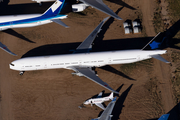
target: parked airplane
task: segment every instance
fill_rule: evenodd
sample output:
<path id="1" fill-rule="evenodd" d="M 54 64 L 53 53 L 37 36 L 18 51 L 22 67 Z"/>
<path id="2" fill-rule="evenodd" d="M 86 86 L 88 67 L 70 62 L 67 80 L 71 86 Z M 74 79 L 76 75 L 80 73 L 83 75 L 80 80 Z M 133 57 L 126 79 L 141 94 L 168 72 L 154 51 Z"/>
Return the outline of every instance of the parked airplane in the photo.
<path id="1" fill-rule="evenodd" d="M 108 105 L 101 115 L 101 116 L 95 119 L 91 119 L 94 120 L 112 120 L 110 119 L 114 116 L 112 115 L 111 114 L 113 109 L 117 98 L 115 97 Z"/>
<path id="2" fill-rule="evenodd" d="M 15 28 L 32 27 L 37 26 L 53 22 L 57 23 L 65 27 L 69 27 L 66 25 L 61 21 L 58 19 L 62 19 L 67 18 L 67 15 L 59 15 L 60 12 L 64 4 L 65 0 L 57 0 L 49 9 L 42 14 L 34 14 L 18 15 L 2 16 L 0 16 L 0 31 L 5 30 L 11 28 Z"/>
<path id="3" fill-rule="evenodd" d="M 170 114 L 165 114 L 161 116 L 158 120 L 168 120 Z"/>
<path id="4" fill-rule="evenodd" d="M 104 110 L 105 110 L 105 108 L 102 103 L 106 101 L 113 100 L 114 96 L 113 98 L 113 91 L 109 96 L 105 97 L 102 97 L 102 92 L 100 92 L 98 96 L 96 97 L 98 98 L 92 98 L 87 100 L 82 104 L 86 104 L 85 105 L 91 104 L 91 106 L 94 104 Z"/>
<path id="5" fill-rule="evenodd" d="M 105 18 L 95 29 L 76 49 L 73 54 L 58 55 L 44 56 L 28 57 L 13 61 L 10 65 L 10 69 L 16 70 L 20 71 L 21 76 L 25 71 L 37 70 L 52 69 L 62 68 L 69 69 L 74 71 L 76 72 L 71 74 L 73 74 L 86 77 L 91 80 L 111 91 L 115 93 L 120 94 L 114 90 L 106 83 L 101 80 L 92 69 L 94 67 L 99 67 L 107 65 L 118 64 L 124 64 L 136 62 L 151 58 L 155 58 L 164 62 L 168 63 L 170 63 L 159 55 L 164 54 L 165 54 L 167 50 L 143 50 L 144 48 L 140 50 L 122 50 L 116 51 L 96 52 L 89 53 L 91 52 L 89 52 L 92 47 L 92 44 L 96 36 L 100 31 L 103 24 L 108 18 Z M 155 39 L 156 37 L 151 40 L 151 41 Z"/>
<path id="6" fill-rule="evenodd" d="M 122 20 L 119 16 L 114 13 L 108 6 L 104 4 L 102 0 L 78 0 L 82 2 L 82 3 L 77 4 L 73 4 L 72 7 L 72 11 L 75 12 L 81 12 L 87 8 L 88 6 L 92 6 L 92 7 L 97 9 L 115 18 L 119 20 Z M 42 3 L 40 2 L 45 2 L 54 1 L 56 0 L 33 0 L 31 1 L 35 1 L 40 4 Z"/>

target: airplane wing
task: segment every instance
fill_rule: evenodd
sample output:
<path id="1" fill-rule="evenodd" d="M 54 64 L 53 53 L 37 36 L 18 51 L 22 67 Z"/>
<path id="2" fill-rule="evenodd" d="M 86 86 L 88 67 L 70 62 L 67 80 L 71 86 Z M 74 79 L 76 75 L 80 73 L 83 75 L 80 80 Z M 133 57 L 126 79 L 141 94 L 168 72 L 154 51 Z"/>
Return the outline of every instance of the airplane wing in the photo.
<path id="1" fill-rule="evenodd" d="M 108 6 L 104 4 L 102 0 L 78 0 L 84 3 L 97 9 L 115 18 L 119 20 L 122 20 L 122 18 L 121 18 L 112 11 Z"/>
<path id="2" fill-rule="evenodd" d="M 97 35 L 100 31 L 102 26 L 107 19 L 109 19 L 109 17 L 108 17 L 104 19 L 94 30 L 82 43 L 78 46 L 74 52 L 75 53 L 82 53 L 89 52 L 90 51 L 92 47 L 92 43 Z"/>
<path id="3" fill-rule="evenodd" d="M 97 98 L 101 98 L 103 93 L 104 92 L 100 92 L 97 97 Z"/>
<path id="4" fill-rule="evenodd" d="M 65 27 L 65 28 L 69 28 L 69 26 L 68 26 L 60 20 L 58 19 L 52 19 L 51 21 L 55 22 L 56 23 Z"/>
<path id="5" fill-rule="evenodd" d="M 17 56 L 17 55 L 10 51 L 5 45 L 0 42 L 0 48 L 12 55 Z"/>
<path id="6" fill-rule="evenodd" d="M 105 110 L 105 107 L 100 103 L 95 103 L 95 105 L 99 107 L 104 110 Z"/>
<path id="7" fill-rule="evenodd" d="M 98 77 L 96 75 L 94 72 L 94 71 L 91 70 L 91 67 L 70 67 L 70 69 L 71 69 L 78 73 L 83 74 L 81 75 L 93 81 L 94 82 L 95 82 L 100 85 L 109 90 L 117 94 L 119 94 L 119 93 L 111 88 L 108 84 L 104 82 Z"/>
<path id="8" fill-rule="evenodd" d="M 94 120 L 111 120 L 112 115 L 111 114 L 115 104 L 115 102 L 117 98 L 115 97 L 108 105 L 101 115 L 101 116 L 95 119 L 91 119 Z"/>

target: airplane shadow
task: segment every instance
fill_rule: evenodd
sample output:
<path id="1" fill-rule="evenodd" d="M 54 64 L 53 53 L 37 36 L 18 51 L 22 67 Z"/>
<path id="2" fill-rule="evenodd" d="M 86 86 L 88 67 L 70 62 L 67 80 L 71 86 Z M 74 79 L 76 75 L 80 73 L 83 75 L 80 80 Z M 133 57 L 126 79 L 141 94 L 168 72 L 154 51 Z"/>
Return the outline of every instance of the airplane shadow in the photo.
<path id="1" fill-rule="evenodd" d="M 120 113 L 121 115 L 122 108 L 125 106 L 123 104 L 129 92 L 133 85 L 132 83 L 120 96 L 117 100 L 115 104 L 114 108 L 112 112 L 113 118 L 112 116 L 112 120 L 118 120 L 119 118 Z"/>
<path id="2" fill-rule="evenodd" d="M 112 67 L 108 65 L 105 66 L 99 68 L 101 68 L 102 69 L 113 73 L 128 79 L 131 80 L 136 80 L 132 78 L 119 71 Z"/>
<path id="3" fill-rule="evenodd" d="M 165 114 L 170 114 L 168 120 L 180 120 L 180 103 L 179 103 L 174 107 L 167 113 Z M 160 118 L 153 118 L 151 119 L 146 119 L 149 120 L 157 120 Z"/>
<path id="4" fill-rule="evenodd" d="M 135 8 L 129 5 L 121 0 L 108 0 L 106 1 L 113 2 L 114 3 L 122 6 L 128 8 L 132 10 L 137 10 Z"/>
<path id="5" fill-rule="evenodd" d="M 8 30 L 1 31 L 6 33 L 12 35 L 21 39 L 31 43 L 36 43 L 30 40 L 24 36 L 18 33 L 12 29 L 8 29 Z"/>

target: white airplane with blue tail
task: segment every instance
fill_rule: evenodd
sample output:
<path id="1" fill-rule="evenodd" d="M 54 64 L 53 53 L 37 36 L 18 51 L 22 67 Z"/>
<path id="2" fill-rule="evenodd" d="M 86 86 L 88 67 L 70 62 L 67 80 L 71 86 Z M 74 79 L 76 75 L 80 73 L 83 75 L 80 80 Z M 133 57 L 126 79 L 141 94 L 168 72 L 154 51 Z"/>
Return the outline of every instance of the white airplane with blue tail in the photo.
<path id="1" fill-rule="evenodd" d="M 107 17 L 102 21 L 86 39 L 74 50 L 73 54 L 54 55 L 44 56 L 39 56 L 27 57 L 16 60 L 10 63 L 10 69 L 20 71 L 20 75 L 23 75 L 24 71 L 42 70 L 51 69 L 56 69 L 60 68 L 69 69 L 75 71 L 73 74 L 79 76 L 83 76 L 89 79 L 107 89 L 117 94 L 119 94 L 120 93 L 116 91 L 111 88 L 107 83 L 102 81 L 97 75 L 95 71 L 91 68 L 96 67 L 101 67 L 107 65 L 119 64 L 123 64 L 132 63 L 148 59 L 153 58 L 157 59 L 166 63 L 170 63 L 162 57 L 159 55 L 167 53 L 166 52 L 166 50 L 144 50 L 144 48 L 149 45 L 155 46 L 153 45 L 155 44 L 149 44 L 153 41 L 158 35 L 151 40 L 143 49 L 138 50 L 123 50 L 113 51 L 93 52 L 89 52 L 92 48 L 92 46 L 93 42 L 97 35 L 101 30 L 101 28 L 104 23 L 109 17 Z"/>
<path id="2" fill-rule="evenodd" d="M 69 27 L 61 21 L 58 19 L 62 19 L 67 18 L 67 15 L 59 15 L 60 12 L 64 4 L 65 0 L 57 0 L 51 7 L 42 14 L 35 14 L 17 15 L 0 16 L 0 31 L 5 30 L 12 28 L 16 28 L 31 27 L 37 26 L 53 22 L 57 23 L 65 27 Z M 12 52 L 4 45 L 0 42 L 0 48 L 9 53 L 13 55 L 17 55 Z"/>
<path id="3" fill-rule="evenodd" d="M 61 21 L 58 19 L 62 19 L 67 18 L 67 15 L 59 15 L 60 12 L 64 4 L 65 0 L 57 0 L 51 7 L 42 14 L 33 14 L 17 15 L 12 15 L 0 16 L 0 31 L 12 28 L 16 28 L 31 27 L 37 26 L 53 22 L 55 22 L 65 27 L 69 27 L 66 25 Z"/>

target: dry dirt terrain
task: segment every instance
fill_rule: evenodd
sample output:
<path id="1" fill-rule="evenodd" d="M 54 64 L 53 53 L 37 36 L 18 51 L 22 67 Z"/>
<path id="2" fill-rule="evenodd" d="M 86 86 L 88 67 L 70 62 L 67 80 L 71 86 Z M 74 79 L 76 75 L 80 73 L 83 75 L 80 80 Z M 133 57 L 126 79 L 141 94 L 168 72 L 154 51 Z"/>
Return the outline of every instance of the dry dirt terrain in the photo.
<path id="1" fill-rule="evenodd" d="M 102 111 L 101 109 L 95 106 L 86 106 L 81 109 L 78 108 L 85 100 L 95 95 L 104 90 L 107 95 L 111 92 L 84 77 L 72 76 L 71 74 L 73 71 L 61 69 L 25 72 L 23 76 L 20 76 L 18 71 L 9 70 L 9 63 L 22 57 L 42 55 L 49 55 L 70 53 L 69 50 L 75 49 L 94 29 L 107 15 L 90 7 L 83 12 L 86 15 L 82 15 L 74 13 L 67 13 L 69 18 L 61 20 L 71 28 L 65 28 L 54 23 L 31 28 L 21 28 L 0 32 L 0 41 L 7 46 L 12 51 L 19 56 L 12 56 L 1 50 L 0 51 L 0 90 L 1 94 L 0 109 L 0 120 L 89 120 L 97 117 Z M 125 65 L 115 65 L 98 68 L 96 70 L 100 78 L 107 83 L 114 89 L 120 92 L 120 93 L 113 111 L 113 120 L 142 120 L 158 118 L 172 109 L 176 105 L 173 101 L 170 78 L 171 76 L 170 65 L 153 59 L 133 64 Z M 156 35 L 152 24 L 153 14 L 155 4 L 153 0 L 123 0 L 119 5 L 108 1 L 104 1 L 113 11 L 117 11 L 119 16 L 124 19 L 121 21 L 110 18 L 105 24 L 99 36 L 96 40 L 92 51 L 116 50 L 138 48 L 142 48 L 150 38 Z M 20 12 L 28 12 L 32 13 L 38 10 L 42 12 L 46 10 L 50 4 L 43 4 L 41 7 L 29 0 L 10 0 L 8 9 L 10 9 L 9 12 L 18 10 Z M 128 19 L 133 20 L 137 19 L 141 19 L 143 30 L 141 34 L 136 34 L 124 35 L 123 22 Z M 162 56 L 168 60 L 171 61 L 168 53 L 167 55 Z M 107 106 L 108 102 L 105 103 Z"/>

